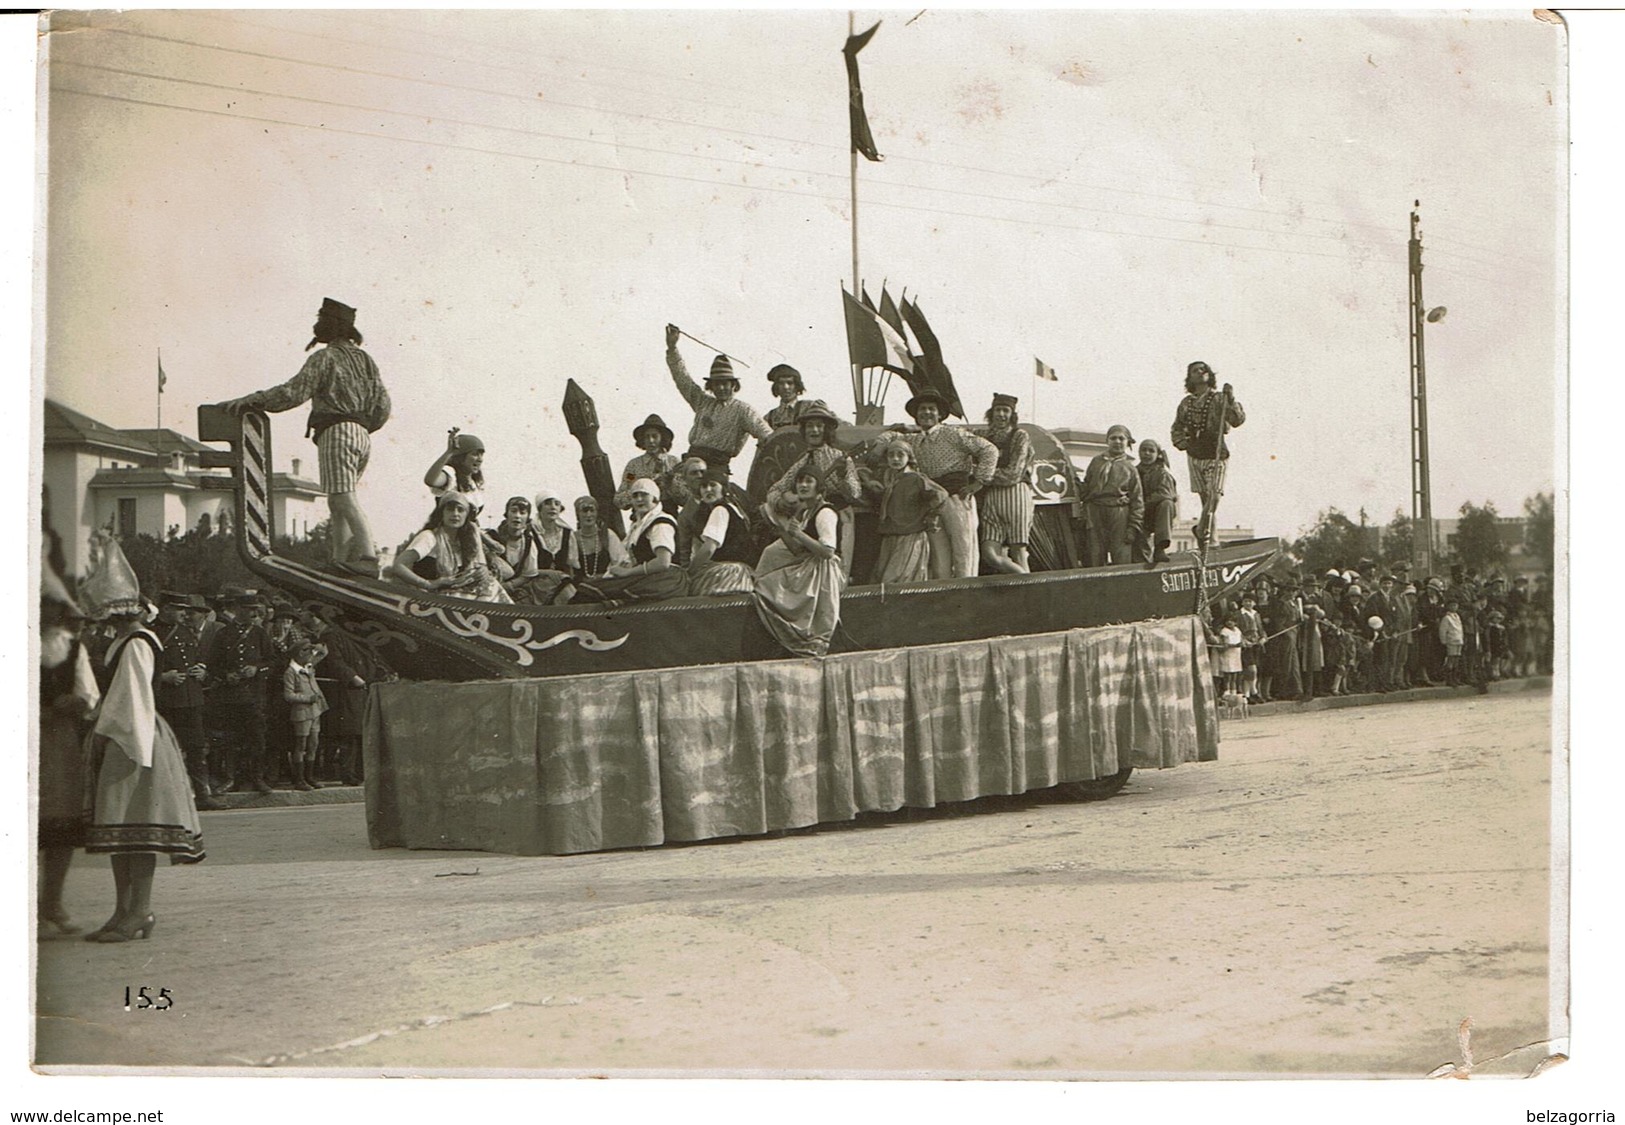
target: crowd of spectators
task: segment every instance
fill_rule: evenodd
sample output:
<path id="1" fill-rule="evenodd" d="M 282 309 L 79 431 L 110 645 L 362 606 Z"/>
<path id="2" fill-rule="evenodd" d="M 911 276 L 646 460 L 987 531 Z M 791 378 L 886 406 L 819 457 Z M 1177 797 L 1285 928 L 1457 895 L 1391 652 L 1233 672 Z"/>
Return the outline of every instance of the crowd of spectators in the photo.
<path id="1" fill-rule="evenodd" d="M 1323 575 L 1295 572 L 1257 579 L 1234 597 L 1216 600 L 1206 608 L 1210 649 L 1221 690 L 1231 690 L 1254 703 L 1367 693 L 1385 693 L 1413 687 L 1483 685 L 1498 679 L 1551 673 L 1553 662 L 1553 591 L 1550 576 L 1480 575 L 1476 569 L 1452 566 L 1449 575 L 1413 580 L 1406 562 L 1384 569 L 1365 559 L 1353 567 L 1333 567 Z M 1240 684 L 1224 671 L 1240 663 Z"/>

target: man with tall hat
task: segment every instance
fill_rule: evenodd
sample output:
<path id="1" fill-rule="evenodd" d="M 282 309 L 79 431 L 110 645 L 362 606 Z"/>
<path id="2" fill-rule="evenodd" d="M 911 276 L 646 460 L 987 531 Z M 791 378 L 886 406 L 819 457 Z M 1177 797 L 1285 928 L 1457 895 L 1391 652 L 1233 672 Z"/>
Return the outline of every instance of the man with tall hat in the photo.
<path id="1" fill-rule="evenodd" d="M 1175 448 L 1187 452 L 1191 489 L 1201 497 L 1202 511 L 1193 531 L 1199 543 L 1206 542 L 1212 533 L 1215 507 L 1224 490 L 1225 462 L 1231 456 L 1222 435 L 1225 427 L 1235 428 L 1245 423 L 1245 412 L 1231 394 L 1216 389 L 1216 375 L 1206 362 L 1196 361 L 1189 364 L 1185 381 L 1186 396 L 1179 404 L 1171 431 L 1171 441 Z"/>
<path id="2" fill-rule="evenodd" d="M 692 379 L 677 348 L 680 331 L 674 324 L 666 327 L 666 361 L 678 391 L 695 412 L 695 419 L 689 434 L 689 448 L 683 457 L 699 456 L 710 466 L 728 469 L 743 448 L 747 437 L 754 436 L 760 441 L 772 435 L 772 429 L 752 407 L 735 397 L 741 386 L 727 355 L 716 355 L 703 390 Z"/>
<path id="3" fill-rule="evenodd" d="M 996 468 L 988 485 L 977 495 L 981 561 L 995 571 L 1006 573 L 1025 573 L 1029 572 L 1028 545 L 1034 510 L 1033 492 L 1027 480 L 1033 457 L 1030 438 L 1019 426 L 1016 396 L 996 392 L 985 416 L 988 426 L 977 433 L 993 444 L 999 453 Z"/>
<path id="4" fill-rule="evenodd" d="M 196 806 L 207 811 L 224 807 L 214 799 L 207 766 L 208 743 L 204 723 L 204 684 L 208 669 L 200 630 L 208 607 L 200 595 L 167 591 L 160 593 L 158 638 L 163 649 L 159 655 L 155 692 L 157 708 L 175 732 L 191 782 Z"/>
<path id="5" fill-rule="evenodd" d="M 223 592 L 220 610 L 222 624 L 215 636 L 206 663 L 221 726 L 231 740 L 234 761 L 230 771 L 235 781 L 234 788 L 251 788 L 264 795 L 273 791 L 267 781 L 265 680 L 274 662 L 274 647 L 266 633 L 250 620 L 250 611 L 258 596 L 251 592 L 230 588 Z"/>
<path id="6" fill-rule="evenodd" d="M 1093 458 L 1079 482 L 1079 490 L 1083 501 L 1088 566 L 1123 564 L 1131 561 L 1134 543 L 1144 520 L 1144 502 L 1141 479 L 1135 462 L 1128 452 L 1133 443 L 1131 432 L 1125 425 L 1115 424 L 1107 430 L 1107 451 Z"/>
<path id="7" fill-rule="evenodd" d="M 768 371 L 767 379 L 779 403 L 764 416 L 767 423 L 774 431 L 795 426 L 803 412 L 812 406 L 814 402 L 802 399 L 806 393 L 805 386 L 798 370 L 789 364 L 778 364 Z"/>
<path id="8" fill-rule="evenodd" d="M 388 420 L 392 404 L 375 362 L 361 347 L 362 336 L 355 326 L 356 309 L 326 297 L 317 315 L 307 352 L 321 343 L 322 349 L 309 357 L 298 374 L 286 383 L 220 404 L 233 414 L 255 409 L 279 413 L 310 401 L 312 410 L 306 432 L 315 442 L 319 453 L 320 480 L 332 514 L 333 565 L 342 570 L 376 578 L 378 562 L 370 526 L 356 495 L 370 456 L 370 436 Z"/>
<path id="9" fill-rule="evenodd" d="M 989 441 L 965 429 L 941 424 L 950 404 L 934 390 L 924 390 L 910 398 L 904 409 L 914 418 L 919 431 L 907 434 L 915 452 L 916 470 L 945 489 L 949 495 L 939 511 L 941 527 L 930 533 L 930 572 L 932 579 L 972 577 L 978 572 L 978 519 L 975 496 L 993 477 L 998 465 L 998 449 Z"/>

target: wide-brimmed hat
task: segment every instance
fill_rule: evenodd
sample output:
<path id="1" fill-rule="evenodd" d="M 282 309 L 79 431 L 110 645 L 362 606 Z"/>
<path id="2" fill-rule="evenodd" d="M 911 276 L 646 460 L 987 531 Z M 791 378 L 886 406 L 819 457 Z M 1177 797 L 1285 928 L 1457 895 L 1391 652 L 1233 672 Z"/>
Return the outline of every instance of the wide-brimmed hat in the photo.
<path id="1" fill-rule="evenodd" d="M 805 393 L 805 386 L 801 375 L 798 370 L 788 364 L 777 364 L 767 372 L 766 378 L 770 386 L 781 379 L 793 379 L 798 393 Z"/>
<path id="2" fill-rule="evenodd" d="M 658 431 L 664 437 L 664 445 L 669 448 L 674 440 L 674 433 L 664 422 L 658 414 L 650 414 L 643 423 L 635 427 L 632 432 L 634 443 L 641 445 L 641 436 L 644 431 L 652 429 Z"/>
<path id="3" fill-rule="evenodd" d="M 827 404 L 820 400 L 814 400 L 801 408 L 796 419 L 796 423 L 798 427 L 810 420 L 821 420 L 826 422 L 826 435 L 840 425 L 840 419 Z"/>
<path id="4" fill-rule="evenodd" d="M 937 404 L 941 413 L 945 415 L 949 408 L 949 403 L 941 394 L 933 390 L 924 390 L 910 398 L 905 405 L 905 411 L 912 417 L 917 417 L 919 406 L 929 402 Z"/>
<path id="5" fill-rule="evenodd" d="M 719 354 L 714 359 L 705 381 L 708 384 L 721 381 L 732 381 L 737 389 L 739 385 L 739 381 L 733 370 L 731 362 L 728 356 L 724 354 Z"/>

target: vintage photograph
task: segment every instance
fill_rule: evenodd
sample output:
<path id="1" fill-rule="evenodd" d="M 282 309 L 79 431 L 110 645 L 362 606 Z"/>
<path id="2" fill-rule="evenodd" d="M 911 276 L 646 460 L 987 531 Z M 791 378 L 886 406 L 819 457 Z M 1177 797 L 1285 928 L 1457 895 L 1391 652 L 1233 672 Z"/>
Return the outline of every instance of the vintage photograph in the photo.
<path id="1" fill-rule="evenodd" d="M 1103 12 L 921 9 L 773 11 L 105 10 L 40 15 L 33 472 L 38 564 L 32 1066 L 37 1072 L 1033 1080 L 1528 1077 L 1564 1061 L 1569 1033 L 1565 718 L 1569 30 L 1548 11 Z"/>

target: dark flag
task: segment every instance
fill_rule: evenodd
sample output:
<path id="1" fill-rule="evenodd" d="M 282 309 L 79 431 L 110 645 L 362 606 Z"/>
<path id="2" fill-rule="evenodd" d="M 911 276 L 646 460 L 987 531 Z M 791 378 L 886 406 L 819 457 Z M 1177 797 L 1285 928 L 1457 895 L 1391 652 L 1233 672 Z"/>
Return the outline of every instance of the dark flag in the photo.
<path id="1" fill-rule="evenodd" d="M 850 358 L 853 365 L 862 368 L 880 367 L 887 365 L 888 357 L 887 343 L 875 314 L 846 291 L 843 285 L 843 297 Z"/>
<path id="2" fill-rule="evenodd" d="M 873 36 L 879 25 L 879 21 L 865 32 L 849 37 L 843 49 L 848 80 L 851 142 L 852 148 L 870 161 L 880 161 L 884 159 L 878 152 L 868 124 L 858 72 L 857 55 Z"/>
<path id="3" fill-rule="evenodd" d="M 949 404 L 949 414 L 967 418 L 954 385 L 950 371 L 943 360 L 939 343 L 917 303 L 912 303 L 905 296 L 900 305 L 901 313 L 922 349 L 919 366 L 929 378 L 932 386 Z"/>

